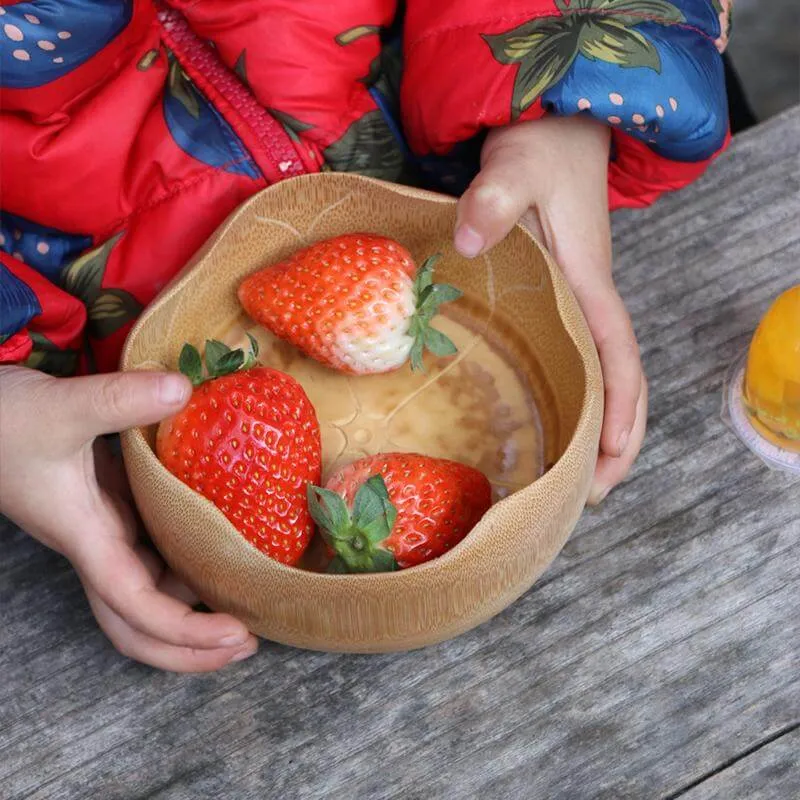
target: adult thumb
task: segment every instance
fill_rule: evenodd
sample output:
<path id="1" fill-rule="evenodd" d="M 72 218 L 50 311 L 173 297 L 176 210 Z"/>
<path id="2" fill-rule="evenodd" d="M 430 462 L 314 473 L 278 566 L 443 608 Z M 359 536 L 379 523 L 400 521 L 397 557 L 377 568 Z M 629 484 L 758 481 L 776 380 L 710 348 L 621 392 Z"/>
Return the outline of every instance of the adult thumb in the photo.
<path id="1" fill-rule="evenodd" d="M 132 371 L 57 380 L 54 387 L 58 395 L 57 412 L 66 434 L 71 438 L 84 442 L 104 434 L 117 432 L 133 427 L 155 423 L 176 412 L 185 405 L 191 395 L 191 383 L 180 373 L 164 373 Z"/>

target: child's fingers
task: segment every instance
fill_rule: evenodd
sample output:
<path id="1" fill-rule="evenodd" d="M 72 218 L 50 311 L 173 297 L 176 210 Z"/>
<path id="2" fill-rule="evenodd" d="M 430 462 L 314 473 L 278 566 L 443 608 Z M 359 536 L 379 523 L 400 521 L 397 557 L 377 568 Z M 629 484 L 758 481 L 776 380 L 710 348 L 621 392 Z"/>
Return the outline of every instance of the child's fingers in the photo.
<path id="1" fill-rule="evenodd" d="M 638 345 L 628 312 L 613 282 L 610 222 L 603 197 L 593 197 L 586 191 L 576 198 L 559 192 L 553 199 L 548 210 L 540 215 L 545 240 L 570 284 L 586 319 L 599 354 L 605 390 L 605 410 L 600 444 L 603 453 L 612 457 L 619 457 L 625 449 L 633 427 L 640 393 L 642 372 Z M 583 225 L 576 228 L 573 220 L 582 219 Z"/>
<path id="2" fill-rule="evenodd" d="M 613 487 L 623 480 L 628 473 L 638 454 L 644 439 L 647 417 L 648 393 L 647 381 L 642 374 L 638 403 L 637 403 L 635 421 L 626 447 L 622 455 L 616 458 L 602 453 L 598 460 L 594 478 L 588 501 L 590 505 L 599 504 Z"/>
<path id="3" fill-rule="evenodd" d="M 463 195 L 459 201 L 454 239 L 455 246 L 459 253 L 468 258 L 476 257 L 501 241 L 514 227 L 530 204 L 527 192 L 508 183 L 499 169 L 487 174 L 482 173 Z"/>
<path id="4" fill-rule="evenodd" d="M 196 612 L 186 603 L 158 589 L 156 583 L 163 568 L 156 556 L 141 545 L 132 548 L 128 543 L 108 536 L 89 536 L 90 545 L 80 550 L 72 559 L 85 585 L 90 588 L 117 614 L 129 625 L 145 635 L 174 646 L 207 649 L 240 646 L 249 639 L 249 633 L 242 623 L 227 614 L 211 614 Z"/>
<path id="5" fill-rule="evenodd" d="M 89 588 L 87 594 L 93 612 L 100 626 L 118 651 L 125 656 L 157 668 L 177 672 L 205 672 L 217 670 L 233 662 L 243 660 L 257 652 L 257 640 L 252 635 L 243 643 L 237 646 L 208 649 L 177 646 L 146 634 L 130 626 L 127 621 L 106 604 L 98 594 Z"/>
<path id="6" fill-rule="evenodd" d="M 496 245 L 510 232 L 533 202 L 535 186 L 529 177 L 532 162 L 527 151 L 524 130 L 509 128 L 492 134 L 491 146 L 484 149 L 484 162 L 478 175 L 459 200 L 454 240 L 456 249 L 466 257 L 474 257 Z"/>
<path id="7" fill-rule="evenodd" d="M 158 580 L 158 589 L 164 593 L 190 606 L 196 605 L 200 600 L 196 593 L 178 578 L 169 568 L 163 570 Z"/>
<path id="8" fill-rule="evenodd" d="M 619 295 L 611 284 L 598 284 L 588 288 L 582 286 L 578 290 L 583 295 L 578 297 L 594 339 L 600 359 L 605 389 L 605 406 L 603 426 L 601 436 L 601 449 L 604 454 L 616 458 L 625 451 L 636 419 L 637 404 L 640 398 L 642 382 L 642 371 L 638 346 L 629 316 Z"/>

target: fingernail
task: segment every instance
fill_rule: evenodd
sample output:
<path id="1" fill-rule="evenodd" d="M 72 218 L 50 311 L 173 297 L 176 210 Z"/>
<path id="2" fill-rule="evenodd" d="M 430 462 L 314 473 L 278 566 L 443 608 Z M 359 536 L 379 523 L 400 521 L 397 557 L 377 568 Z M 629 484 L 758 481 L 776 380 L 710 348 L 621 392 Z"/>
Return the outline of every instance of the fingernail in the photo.
<path id="1" fill-rule="evenodd" d="M 459 253 L 468 258 L 474 257 L 480 254 L 485 245 L 485 240 L 475 229 L 468 225 L 460 225 L 456 228 L 454 240 L 455 246 Z"/>
<path id="2" fill-rule="evenodd" d="M 165 405 L 179 405 L 185 401 L 187 393 L 187 382 L 181 377 L 177 375 L 164 375 L 159 377 L 158 396 L 160 402 Z"/>
<path id="3" fill-rule="evenodd" d="M 596 506 L 601 504 L 606 498 L 610 491 L 610 487 L 591 493 L 588 501 L 589 505 Z"/>
<path id="4" fill-rule="evenodd" d="M 233 647 L 245 644 L 248 639 L 248 634 L 237 633 L 229 635 L 221 639 L 219 643 L 221 647 Z"/>
<path id="5" fill-rule="evenodd" d="M 627 446 L 629 439 L 629 431 L 626 430 L 619 436 L 617 444 L 618 446 L 618 454 L 621 455 L 623 454 Z"/>
<path id="6" fill-rule="evenodd" d="M 231 658 L 229 663 L 237 662 L 245 660 L 251 657 L 256 653 L 258 648 L 257 644 L 252 644 L 247 646 L 237 653 Z"/>

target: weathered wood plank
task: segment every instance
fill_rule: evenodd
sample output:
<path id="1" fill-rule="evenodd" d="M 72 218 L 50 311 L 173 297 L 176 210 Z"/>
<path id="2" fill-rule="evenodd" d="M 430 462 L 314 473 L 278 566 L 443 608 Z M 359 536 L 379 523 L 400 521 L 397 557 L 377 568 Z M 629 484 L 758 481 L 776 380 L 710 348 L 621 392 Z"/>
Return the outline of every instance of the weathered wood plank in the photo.
<path id="1" fill-rule="evenodd" d="M 781 800 L 800 797 L 800 729 L 795 727 L 787 732 L 775 734 L 764 744 L 738 758 L 735 762 L 699 783 L 676 795 L 675 800 L 679 797 L 685 800 Z"/>
<path id="2" fill-rule="evenodd" d="M 621 214 L 614 220 L 618 282 L 633 315 L 652 387 L 648 441 L 630 479 L 600 510 L 588 512 L 559 558 L 536 588 L 496 619 L 461 639 L 424 651 L 396 656 L 358 657 L 306 653 L 266 644 L 255 658 L 215 675 L 184 677 L 158 673 L 119 658 L 95 628 L 75 578 L 63 560 L 4 525 L 0 533 L 0 796 L 4 798 L 160 798 L 408 798 L 658 798 L 684 790 L 686 798 L 734 797 L 738 786 L 750 787 L 749 798 L 774 780 L 786 798 L 796 795 L 789 765 L 798 745 L 794 732 L 740 759 L 761 741 L 800 722 L 800 677 L 797 672 L 800 580 L 800 479 L 768 471 L 747 453 L 720 421 L 720 390 L 728 365 L 741 352 L 765 307 L 778 292 L 800 279 L 800 108 L 741 138 L 702 182 L 644 212 Z"/>

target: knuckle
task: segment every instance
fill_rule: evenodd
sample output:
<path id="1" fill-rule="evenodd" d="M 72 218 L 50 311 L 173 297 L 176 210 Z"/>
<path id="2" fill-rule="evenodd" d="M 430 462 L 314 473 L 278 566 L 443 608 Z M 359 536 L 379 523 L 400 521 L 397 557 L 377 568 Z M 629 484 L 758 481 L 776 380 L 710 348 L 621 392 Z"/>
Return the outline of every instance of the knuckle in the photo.
<path id="1" fill-rule="evenodd" d="M 127 382 L 124 375 L 112 375 L 102 382 L 98 391 L 91 395 L 92 408 L 96 416 L 103 422 L 113 422 L 125 416 L 130 406 L 130 395 Z"/>
<path id="2" fill-rule="evenodd" d="M 122 637 L 113 637 L 111 640 L 112 644 L 118 653 L 128 659 L 136 659 L 136 648 L 130 640 Z"/>
<path id="3" fill-rule="evenodd" d="M 476 187 L 474 195 L 475 201 L 488 213 L 494 218 L 500 220 L 505 220 L 516 215 L 517 207 L 511 188 L 497 183 L 486 183 Z"/>
<path id="4" fill-rule="evenodd" d="M 620 343 L 620 351 L 624 353 L 627 356 L 634 358 L 638 361 L 640 357 L 640 349 L 639 344 L 632 331 L 629 331 Z"/>
<path id="5" fill-rule="evenodd" d="M 631 363 L 640 361 L 640 346 L 628 319 L 617 318 L 616 324 L 609 324 L 603 327 L 597 337 L 597 346 L 605 351 L 606 358 L 611 357 L 616 360 Z"/>

